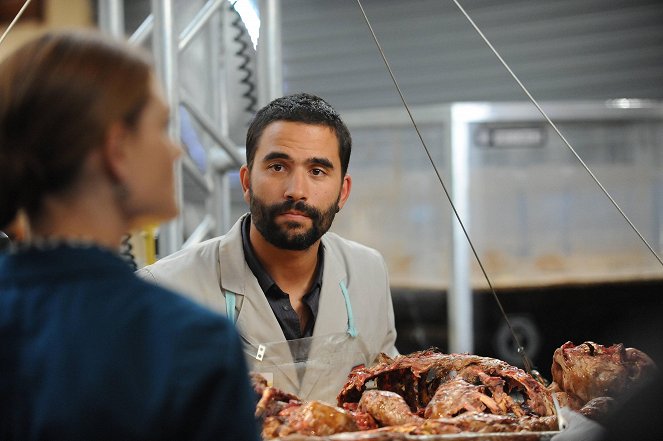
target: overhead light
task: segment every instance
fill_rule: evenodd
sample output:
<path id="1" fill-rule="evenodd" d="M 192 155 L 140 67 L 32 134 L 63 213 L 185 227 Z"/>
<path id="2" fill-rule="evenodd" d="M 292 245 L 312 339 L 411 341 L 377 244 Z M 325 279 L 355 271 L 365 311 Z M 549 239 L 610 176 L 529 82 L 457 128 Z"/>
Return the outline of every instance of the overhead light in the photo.
<path id="1" fill-rule="evenodd" d="M 613 99 L 606 102 L 607 107 L 612 108 L 630 109 L 637 108 L 643 108 L 652 107 L 653 103 L 651 100 L 636 99 L 626 98 L 621 98 L 619 99 Z"/>
<path id="2" fill-rule="evenodd" d="M 242 19 L 253 44 L 254 49 L 256 48 L 259 36 L 260 20 L 254 3 L 250 0 L 236 0 L 232 5 L 239 14 Z"/>

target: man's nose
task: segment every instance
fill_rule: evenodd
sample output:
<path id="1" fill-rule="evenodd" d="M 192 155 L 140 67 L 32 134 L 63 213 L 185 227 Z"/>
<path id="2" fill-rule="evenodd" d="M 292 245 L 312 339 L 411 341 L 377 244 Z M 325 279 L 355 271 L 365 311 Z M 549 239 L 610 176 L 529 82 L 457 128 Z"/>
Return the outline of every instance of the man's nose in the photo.
<path id="1" fill-rule="evenodd" d="M 299 200 L 305 200 L 307 197 L 307 185 L 306 172 L 298 170 L 292 173 L 289 178 L 287 184 L 284 196 L 288 199 Z"/>

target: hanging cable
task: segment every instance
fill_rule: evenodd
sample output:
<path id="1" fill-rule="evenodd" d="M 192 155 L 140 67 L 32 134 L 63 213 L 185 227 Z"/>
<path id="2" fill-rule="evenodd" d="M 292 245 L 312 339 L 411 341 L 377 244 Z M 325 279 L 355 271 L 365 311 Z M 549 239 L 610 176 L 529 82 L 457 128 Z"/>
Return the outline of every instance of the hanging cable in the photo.
<path id="1" fill-rule="evenodd" d="M 26 0 L 26 1 L 19 11 L 16 16 L 12 21 L 3 34 L 0 38 L 0 44 L 3 44 L 2 43 L 10 31 L 20 18 L 31 2 L 31 0 Z"/>
<path id="2" fill-rule="evenodd" d="M 542 108 L 495 48 L 461 5 L 458 0 L 453 0 L 457 7 L 488 46 L 552 128 L 620 214 L 659 263 L 663 266 L 663 261 L 602 184 Z M 527 371 L 531 373 L 531 364 L 517 336 L 481 262 L 464 225 L 460 218 L 447 189 L 435 165 L 397 82 L 375 33 L 362 6 L 361 1 L 357 1 L 365 21 L 369 29 L 406 110 L 441 184 L 480 268 L 493 296 L 497 303 L 514 339 Z"/>
<path id="3" fill-rule="evenodd" d="M 133 253 L 133 247 L 131 243 L 131 234 L 125 234 L 122 238 L 120 249 L 120 254 L 123 259 L 127 262 L 133 271 L 136 271 L 138 268 L 135 257 Z"/>
<path id="4" fill-rule="evenodd" d="M 356 0 L 365 21 L 396 89 L 428 158 L 434 170 L 467 241 L 494 298 L 517 346 L 517 350 L 522 359 L 525 370 L 535 377 L 540 377 L 536 371 L 533 371 L 532 363 L 526 354 L 525 349 L 521 344 L 517 335 L 506 313 L 481 260 L 476 250 L 467 230 L 461 218 L 446 186 L 434 162 L 427 146 L 395 77 L 384 52 L 366 14 L 362 5 L 361 0 Z"/>
<path id="5" fill-rule="evenodd" d="M 502 57 L 458 1 L 459 0 L 453 0 L 460 11 L 465 17 L 502 64 L 545 119 L 582 166 L 605 195 L 652 254 L 663 267 L 663 261 L 621 208 L 583 160 L 557 127 L 555 123 L 550 119 L 546 113 Z"/>

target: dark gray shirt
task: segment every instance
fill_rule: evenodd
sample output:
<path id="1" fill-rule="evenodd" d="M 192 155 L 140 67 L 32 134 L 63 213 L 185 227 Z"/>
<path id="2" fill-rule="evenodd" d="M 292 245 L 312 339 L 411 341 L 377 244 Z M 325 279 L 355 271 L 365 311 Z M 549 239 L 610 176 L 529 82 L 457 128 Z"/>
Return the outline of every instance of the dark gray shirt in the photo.
<path id="1" fill-rule="evenodd" d="M 323 245 L 319 248 L 317 265 L 315 271 L 314 281 L 309 291 L 302 300 L 311 313 L 311 318 L 308 322 L 304 331 L 302 333 L 298 316 L 292 308 L 288 294 L 282 291 L 267 272 L 256 256 L 249 239 L 250 223 L 250 216 L 246 216 L 243 220 L 241 229 L 244 255 L 247 263 L 264 293 L 287 340 L 292 340 L 312 336 L 315 323 L 317 317 L 324 262 Z"/>

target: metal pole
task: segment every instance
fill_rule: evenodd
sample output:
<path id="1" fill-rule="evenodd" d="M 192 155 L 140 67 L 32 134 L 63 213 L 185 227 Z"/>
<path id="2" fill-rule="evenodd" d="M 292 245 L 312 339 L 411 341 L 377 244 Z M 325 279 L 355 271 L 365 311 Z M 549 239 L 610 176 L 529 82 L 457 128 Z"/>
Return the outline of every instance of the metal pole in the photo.
<path id="1" fill-rule="evenodd" d="M 258 102 L 259 106 L 263 106 L 272 100 L 283 95 L 282 64 L 281 17 L 281 0 L 259 0 L 260 24 L 260 35 L 257 47 L 257 64 Z"/>
<path id="2" fill-rule="evenodd" d="M 99 26 L 102 31 L 107 34 L 116 37 L 124 37 L 125 33 L 124 18 L 124 7 L 123 0 L 99 0 L 98 2 L 99 20 Z"/>
<path id="3" fill-rule="evenodd" d="M 181 90 L 181 104 L 187 109 L 191 115 L 203 128 L 210 137 L 228 154 L 230 158 L 238 167 L 242 165 L 244 160 L 239 151 L 237 151 L 236 146 L 228 136 L 227 123 L 222 122 L 228 118 L 224 116 L 221 123 L 221 133 L 215 128 L 216 124 L 201 110 L 195 105 L 193 100 Z"/>
<path id="4" fill-rule="evenodd" d="M 447 307 L 449 334 L 448 343 L 450 353 L 474 352 L 473 317 L 473 303 L 470 277 L 469 256 L 469 245 L 461 227 L 456 218 L 452 216 L 452 274 L 447 299 Z M 451 194 L 457 211 L 466 226 L 470 226 L 469 199 L 469 129 L 462 104 L 452 104 L 450 110 L 450 140 Z"/>
<path id="5" fill-rule="evenodd" d="M 154 19 L 153 48 L 157 73 L 161 80 L 171 111 L 169 133 L 173 140 L 180 143 L 179 96 L 178 67 L 178 38 L 175 29 L 173 0 L 151 0 Z M 163 257 L 179 250 L 183 243 L 183 224 L 182 217 L 178 216 L 177 218 L 160 226 L 159 233 L 159 257 Z M 175 164 L 175 196 L 179 207 L 183 210 L 182 167 L 181 160 Z"/>
<path id="6" fill-rule="evenodd" d="M 215 174 L 215 182 L 218 193 L 215 199 L 218 223 L 217 230 L 220 230 L 218 234 L 225 234 L 232 227 L 233 221 L 231 218 L 231 200 L 230 181 L 229 170 L 223 170 L 225 171 L 220 171 Z"/>
<path id="7" fill-rule="evenodd" d="M 227 156 L 215 155 L 212 161 L 213 167 L 214 190 L 212 194 L 212 209 L 217 220 L 214 231 L 218 235 L 225 234 L 232 226 L 230 216 L 231 199 L 228 172 L 239 167 L 244 161 L 243 157 L 236 150 L 235 144 L 229 137 L 229 117 L 230 113 L 229 100 L 230 73 L 228 61 L 232 54 L 230 50 L 233 42 L 231 23 L 232 17 L 229 7 L 222 7 L 221 12 L 221 44 L 219 50 L 221 57 L 218 94 L 219 100 L 219 130 L 217 143 L 225 152 Z"/>
<path id="8" fill-rule="evenodd" d="M 182 51 L 186 48 L 215 14 L 220 7 L 225 3 L 225 0 L 208 0 L 206 4 L 202 8 L 186 28 L 181 33 L 179 37 L 179 50 Z"/>
<path id="9" fill-rule="evenodd" d="M 141 24 L 135 32 L 131 35 L 129 39 L 130 43 L 138 45 L 142 45 L 152 33 L 154 28 L 154 17 L 151 13 Z"/>
<path id="10" fill-rule="evenodd" d="M 211 19 L 208 34 L 210 51 L 217 56 L 209 57 L 209 67 L 211 74 L 209 78 L 210 84 L 208 88 L 212 94 L 212 108 L 211 117 L 218 127 L 221 139 L 216 140 L 221 147 L 227 149 L 228 155 L 235 153 L 235 147 L 229 137 L 227 86 L 227 57 L 229 52 L 227 46 L 230 41 L 229 18 L 229 4 L 223 1 L 217 11 Z M 225 234 L 232 225 L 230 219 L 230 193 L 226 167 L 218 168 L 214 157 L 214 152 L 209 153 L 210 164 L 209 171 L 213 183 L 211 195 L 208 201 L 208 212 L 212 213 L 214 221 L 211 232 L 215 236 Z M 236 155 L 231 162 L 240 165 L 242 161 L 240 156 Z M 182 37 L 179 42 L 182 44 Z M 217 148 L 216 153 L 220 153 Z"/>

